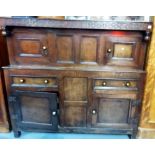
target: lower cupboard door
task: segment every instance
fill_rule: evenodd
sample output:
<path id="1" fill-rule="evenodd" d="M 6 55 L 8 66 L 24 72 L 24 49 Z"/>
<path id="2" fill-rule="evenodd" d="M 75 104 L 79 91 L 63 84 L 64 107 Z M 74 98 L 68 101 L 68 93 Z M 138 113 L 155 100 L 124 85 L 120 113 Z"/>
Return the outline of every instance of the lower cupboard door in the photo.
<path id="1" fill-rule="evenodd" d="M 19 128 L 23 129 L 27 129 L 32 130 L 30 129 L 43 130 L 43 131 L 46 130 L 52 131 L 57 130 L 58 126 L 57 106 L 57 95 L 56 93 L 38 92 L 17 91 L 16 91 L 13 95 L 9 97 L 9 104 L 12 108 L 13 108 L 12 112 L 15 114 L 11 114 L 11 116 L 16 115 L 16 123 Z M 10 104 L 14 104 L 13 105 L 12 107 Z"/>
<path id="2" fill-rule="evenodd" d="M 98 127 L 122 129 L 127 128 L 127 130 L 130 126 L 130 122 L 131 104 L 131 100 L 129 99 L 119 99 L 103 98 L 97 97 L 93 99 L 93 105 L 91 110 L 92 120 L 92 127 Z"/>

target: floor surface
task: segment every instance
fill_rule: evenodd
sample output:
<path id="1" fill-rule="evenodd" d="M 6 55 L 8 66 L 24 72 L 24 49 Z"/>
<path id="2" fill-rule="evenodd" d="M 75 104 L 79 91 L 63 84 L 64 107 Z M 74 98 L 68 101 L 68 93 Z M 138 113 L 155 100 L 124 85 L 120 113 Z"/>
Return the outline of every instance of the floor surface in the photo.
<path id="1" fill-rule="evenodd" d="M 129 139 L 127 135 L 111 135 L 95 134 L 73 134 L 69 133 L 71 134 L 54 133 L 38 133 L 26 132 L 22 132 L 22 133 L 19 139 Z M 13 133 L 14 132 L 9 132 L 11 133 L 0 133 L 0 139 L 15 139 Z"/>

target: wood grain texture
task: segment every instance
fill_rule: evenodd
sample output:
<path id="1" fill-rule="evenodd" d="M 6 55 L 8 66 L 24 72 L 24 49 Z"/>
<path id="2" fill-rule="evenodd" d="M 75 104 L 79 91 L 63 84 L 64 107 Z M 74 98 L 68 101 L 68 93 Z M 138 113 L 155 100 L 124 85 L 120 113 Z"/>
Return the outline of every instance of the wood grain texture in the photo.
<path id="1" fill-rule="evenodd" d="M 92 62 L 96 63 L 97 59 L 97 53 L 98 55 L 97 50 L 97 40 L 96 38 L 88 37 L 83 37 L 81 41 L 81 45 L 80 58 L 81 63 Z"/>
<path id="2" fill-rule="evenodd" d="M 2 82 L 2 71 L 0 71 L 0 132 L 8 132 L 9 130 L 9 125 L 7 116 L 6 105 L 5 99 L 3 86 L 4 86 Z"/>
<path id="3" fill-rule="evenodd" d="M 155 139 L 155 129 L 151 128 L 153 129 L 147 128 L 140 128 L 139 126 L 139 131 L 137 137 L 139 139 Z"/>
<path id="4" fill-rule="evenodd" d="M 147 44 L 144 40 L 146 31 L 148 31 L 148 27 L 149 23 L 129 22 L 118 22 L 74 21 L 32 19 L 23 19 L 5 19 L 0 20 L 1 24 L 7 25 L 6 29 L 7 33 L 7 43 L 9 51 L 10 65 L 4 68 L 6 84 L 8 95 L 10 111 L 15 136 L 19 136 L 19 132 L 28 130 L 50 132 L 54 132 L 51 129 L 53 121 L 50 125 L 49 119 L 50 111 L 56 124 L 53 126 L 56 132 L 100 133 L 123 134 L 130 134 L 134 138 L 137 132 L 137 127 L 139 119 L 142 96 L 145 76 L 144 65 Z M 103 85 L 104 81 L 99 81 L 99 79 L 106 80 L 108 85 L 105 88 Z M 41 83 L 48 77 L 49 82 L 47 85 Z M 51 93 L 57 96 L 54 100 L 54 104 L 52 102 Z M 55 105 L 57 112 L 56 116 L 52 108 Z M 24 82 L 19 83 L 20 77 L 24 78 Z M 130 82 L 126 87 L 125 82 Z M 54 89 L 54 85 L 57 85 L 57 89 Z M 51 78 L 56 76 L 57 80 Z M 25 94 L 27 97 L 22 99 Z M 37 119 L 33 113 L 36 113 Z M 42 100 L 38 98 L 42 96 Z M 22 122 L 22 114 L 24 119 Z M 123 54 L 122 50 L 126 51 Z M 47 104 L 47 97 L 49 102 Z M 116 46 L 121 44 L 121 46 Z M 115 48 L 116 51 L 114 55 Z"/>
<path id="5" fill-rule="evenodd" d="M 6 39 L 1 35 L 2 31 L 0 29 L 0 132 L 9 132 L 9 126 L 8 117 L 6 109 L 7 107 L 6 97 L 5 88 L 4 90 L 5 86 L 4 81 L 3 72 L 1 67 L 4 66 L 8 65 L 9 63 L 8 58 L 7 47 L 6 43 Z"/>
<path id="6" fill-rule="evenodd" d="M 147 64 L 147 69 L 146 67 L 147 73 L 146 82 L 144 94 L 143 103 L 141 118 L 139 133 L 139 137 L 146 137 L 150 138 L 151 136 L 153 139 L 154 135 L 153 134 L 155 133 L 153 130 L 153 132 L 150 130 L 148 129 L 155 129 L 155 62 L 155 42 L 155 16 L 154 18 L 154 22 L 152 38 L 151 43 L 149 48 Z M 140 131 L 144 129 L 146 132 L 144 131 Z"/>
<path id="7" fill-rule="evenodd" d="M 114 51 L 114 57 L 123 58 L 131 58 L 132 56 L 132 45 L 125 45 L 119 44 L 115 44 Z"/>

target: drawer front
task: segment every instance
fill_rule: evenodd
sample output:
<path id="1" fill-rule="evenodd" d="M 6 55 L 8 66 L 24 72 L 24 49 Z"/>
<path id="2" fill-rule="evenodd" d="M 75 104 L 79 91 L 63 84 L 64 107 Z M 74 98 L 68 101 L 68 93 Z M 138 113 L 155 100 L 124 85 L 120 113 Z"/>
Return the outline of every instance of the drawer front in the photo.
<path id="1" fill-rule="evenodd" d="M 119 98 L 136 99 L 137 99 L 139 92 L 139 83 L 137 79 L 94 79 L 93 84 L 93 92 L 96 96 L 101 97 L 105 97 L 114 98 L 112 97 Z"/>
<path id="2" fill-rule="evenodd" d="M 103 89 L 107 88 L 105 89 L 111 88 L 115 89 L 116 88 L 126 89 L 130 90 L 128 89 L 136 90 L 138 89 L 137 80 L 131 80 L 133 79 L 126 80 L 116 79 L 118 80 L 112 79 L 97 79 L 95 80 L 94 81 L 94 89 Z"/>
<path id="3" fill-rule="evenodd" d="M 57 78 L 55 77 L 31 77 L 19 76 L 16 76 L 12 77 L 12 87 L 50 87 L 57 88 L 58 86 Z"/>

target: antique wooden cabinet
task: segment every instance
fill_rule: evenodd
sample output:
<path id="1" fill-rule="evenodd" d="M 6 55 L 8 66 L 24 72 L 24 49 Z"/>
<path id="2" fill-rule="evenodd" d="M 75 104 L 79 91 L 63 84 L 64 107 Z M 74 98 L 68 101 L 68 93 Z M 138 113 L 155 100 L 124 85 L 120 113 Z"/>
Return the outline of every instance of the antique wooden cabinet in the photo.
<path id="1" fill-rule="evenodd" d="M 7 114 L 6 105 L 7 104 L 6 101 L 6 96 L 4 77 L 3 72 L 1 67 L 5 65 L 8 65 L 7 53 L 5 40 L 1 34 L 1 30 L 0 33 L 0 132 L 8 132 L 9 130 L 9 126 Z"/>
<path id="2" fill-rule="evenodd" d="M 145 80 L 145 75 L 144 66 L 147 54 L 146 50 L 152 27 L 152 23 L 142 22 L 127 22 L 83 21 L 67 21 L 35 19 L 6 19 L 2 18 L 1 21 L 3 32 L 7 39 L 8 50 L 10 65 L 4 68 L 5 74 L 6 87 L 8 96 L 9 106 L 13 129 L 15 136 L 18 137 L 21 131 L 56 132 L 94 133 L 111 134 L 129 134 L 133 139 L 136 135 L 140 115 L 141 105 Z"/>

